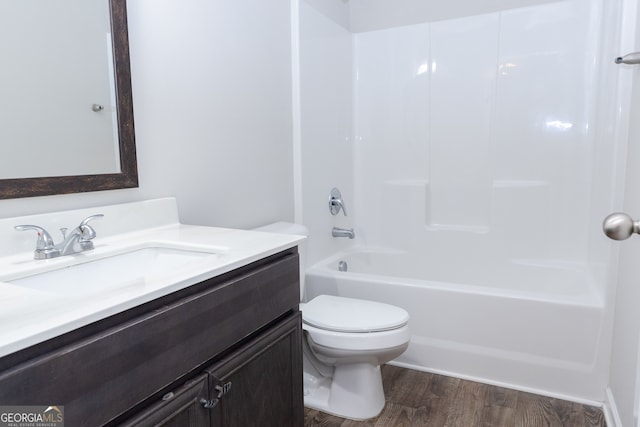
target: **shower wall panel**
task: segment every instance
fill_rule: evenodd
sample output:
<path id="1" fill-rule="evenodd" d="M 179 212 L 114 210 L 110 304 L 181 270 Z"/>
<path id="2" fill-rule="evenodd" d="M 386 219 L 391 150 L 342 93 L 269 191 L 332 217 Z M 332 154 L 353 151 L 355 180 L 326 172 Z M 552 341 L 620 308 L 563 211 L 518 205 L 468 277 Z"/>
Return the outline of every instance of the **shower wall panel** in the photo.
<path id="1" fill-rule="evenodd" d="M 331 236 L 332 226 L 353 227 L 353 216 L 356 211 L 353 187 L 352 102 L 353 94 L 352 63 L 352 36 L 350 32 L 304 1 L 300 5 L 300 41 L 301 145 L 302 186 L 303 190 L 302 211 L 303 222 L 309 229 L 311 237 L 308 247 L 308 262 L 313 263 L 350 244 L 349 239 L 336 239 Z M 342 192 L 349 216 L 333 216 L 329 213 L 328 198 L 331 187 L 338 187 Z"/>
<path id="2" fill-rule="evenodd" d="M 390 218 L 392 222 L 424 224 L 424 210 L 415 210 L 423 206 L 427 179 L 425 164 L 428 158 L 428 133 L 429 97 L 429 27 L 422 25 L 397 28 L 392 31 L 367 32 L 366 37 L 355 36 L 355 50 L 359 62 L 366 57 L 366 66 L 356 66 L 355 125 L 357 129 L 355 184 L 362 193 L 358 195 L 358 209 L 365 209 L 357 220 L 362 239 L 378 231 L 365 226 L 359 219 L 367 218 L 367 224 L 387 223 Z M 404 209 L 408 200 L 398 200 L 397 194 L 387 188 L 398 189 L 402 192 L 418 191 L 419 205 L 410 210 Z"/>
<path id="3" fill-rule="evenodd" d="M 432 91 L 429 100 L 431 115 L 429 120 L 430 138 L 430 156 L 425 165 L 429 171 L 429 192 L 427 196 L 428 211 L 427 226 L 486 231 L 489 224 L 493 163 L 491 156 L 492 128 L 496 82 L 496 73 L 499 18 L 498 14 L 491 14 L 439 22 L 431 24 L 431 65 L 430 74 Z"/>
<path id="4" fill-rule="evenodd" d="M 596 0 L 570 0 L 481 15 L 355 34 L 355 182 L 361 243 L 423 252 L 440 251 L 454 243 L 463 251 L 492 251 L 497 257 L 567 265 L 586 261 L 588 217 L 594 146 L 592 118 L 596 102 L 597 46 L 593 38 L 600 34 Z"/>

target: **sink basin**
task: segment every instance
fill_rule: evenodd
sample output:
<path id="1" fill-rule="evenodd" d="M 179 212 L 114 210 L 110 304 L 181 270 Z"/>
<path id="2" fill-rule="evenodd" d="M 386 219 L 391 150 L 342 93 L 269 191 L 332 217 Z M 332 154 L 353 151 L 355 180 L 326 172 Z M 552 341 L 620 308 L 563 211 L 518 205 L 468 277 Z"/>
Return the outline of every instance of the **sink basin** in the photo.
<path id="1" fill-rule="evenodd" d="M 163 274 L 172 273 L 186 268 L 207 257 L 215 256 L 215 253 L 201 250 L 166 247 L 145 247 L 114 255 L 96 259 L 90 259 L 79 263 L 54 270 L 6 281 L 12 285 L 60 295 L 84 295 L 101 293 L 133 287 L 144 287 L 149 279 Z"/>

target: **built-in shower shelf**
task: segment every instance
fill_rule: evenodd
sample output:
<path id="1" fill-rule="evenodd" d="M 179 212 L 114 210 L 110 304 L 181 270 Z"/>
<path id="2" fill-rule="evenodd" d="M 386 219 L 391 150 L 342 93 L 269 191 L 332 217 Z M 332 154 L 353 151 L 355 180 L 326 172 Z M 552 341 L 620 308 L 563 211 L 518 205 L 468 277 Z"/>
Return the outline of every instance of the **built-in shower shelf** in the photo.
<path id="1" fill-rule="evenodd" d="M 493 180 L 493 188 L 526 188 L 543 187 L 551 185 L 548 181 L 535 180 Z"/>
<path id="2" fill-rule="evenodd" d="M 459 224 L 461 225 L 451 224 L 429 224 L 424 228 L 429 231 L 445 231 L 464 232 L 480 234 L 485 234 L 489 233 L 490 229 L 488 226 L 481 226 L 467 225 Z"/>
<path id="3" fill-rule="evenodd" d="M 419 186 L 424 187 L 428 186 L 429 182 L 425 179 L 394 179 L 390 180 L 385 180 L 384 183 L 388 185 L 398 186 L 402 186 L 419 187 Z"/>
<path id="4" fill-rule="evenodd" d="M 537 180 L 493 180 L 492 184 L 493 188 L 526 188 L 545 187 L 550 185 L 549 181 Z M 391 179 L 384 181 L 384 184 L 392 186 L 421 187 L 429 187 L 429 181 L 425 179 Z"/>

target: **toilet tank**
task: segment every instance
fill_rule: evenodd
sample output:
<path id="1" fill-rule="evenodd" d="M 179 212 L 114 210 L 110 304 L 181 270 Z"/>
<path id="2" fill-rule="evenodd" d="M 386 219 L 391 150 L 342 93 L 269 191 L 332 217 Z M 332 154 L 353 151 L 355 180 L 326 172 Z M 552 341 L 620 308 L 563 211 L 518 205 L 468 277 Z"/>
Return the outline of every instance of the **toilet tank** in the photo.
<path id="1" fill-rule="evenodd" d="M 276 222 L 252 229 L 255 231 L 267 232 L 292 235 L 299 235 L 307 237 L 309 236 L 309 232 L 308 228 L 301 224 L 286 222 Z M 306 266 L 306 249 L 307 241 L 305 240 L 298 244 L 300 275 L 300 296 L 302 302 L 304 298 L 305 270 Z"/>

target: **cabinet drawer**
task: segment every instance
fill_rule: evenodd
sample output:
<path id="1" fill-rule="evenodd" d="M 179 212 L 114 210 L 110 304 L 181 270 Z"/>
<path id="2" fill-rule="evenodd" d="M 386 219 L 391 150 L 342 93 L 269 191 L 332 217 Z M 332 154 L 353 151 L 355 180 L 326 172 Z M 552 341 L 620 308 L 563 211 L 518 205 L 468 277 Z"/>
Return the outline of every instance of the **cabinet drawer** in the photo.
<path id="1" fill-rule="evenodd" d="M 48 404 L 65 406 L 65 418 L 69 425 L 95 427 L 105 424 L 210 360 L 218 354 L 285 313 L 297 308 L 299 301 L 299 275 L 297 254 L 293 252 L 269 264 L 258 265 L 235 277 L 221 282 L 213 278 L 210 286 L 197 293 L 172 302 L 119 325 L 98 332 L 77 342 L 47 353 L 0 373 L 0 404 Z"/>

